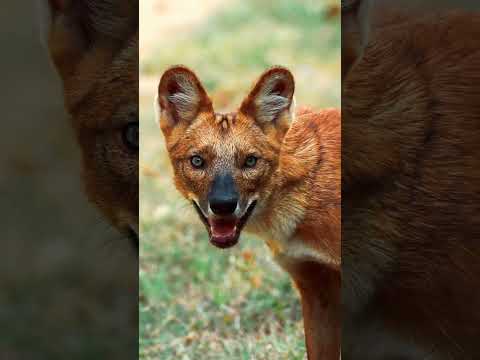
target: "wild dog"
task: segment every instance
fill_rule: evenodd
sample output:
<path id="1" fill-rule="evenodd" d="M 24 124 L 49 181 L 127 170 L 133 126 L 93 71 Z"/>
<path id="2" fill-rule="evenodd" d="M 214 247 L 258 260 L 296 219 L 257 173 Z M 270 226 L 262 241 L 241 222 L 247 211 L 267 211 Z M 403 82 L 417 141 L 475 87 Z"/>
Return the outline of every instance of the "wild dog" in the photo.
<path id="1" fill-rule="evenodd" d="M 332 109 L 316 113 L 308 110 L 295 113 L 293 101 L 294 79 L 290 71 L 281 67 L 271 68 L 260 77 L 237 111 L 226 114 L 215 113 L 210 99 L 196 75 L 186 67 L 176 66 L 166 71 L 161 78 L 155 103 L 158 114 L 157 119 L 166 140 L 166 146 L 174 171 L 174 183 L 181 194 L 192 203 L 205 226 L 212 244 L 220 248 L 228 248 L 236 244 L 243 229 L 261 235 L 271 249 L 275 259 L 291 276 L 301 296 L 308 354 L 310 360 L 339 359 L 340 350 L 340 111 Z"/>
<path id="2" fill-rule="evenodd" d="M 138 247 L 138 0 L 99 0 L 37 0 L 42 14 L 46 42 L 54 65 L 63 82 L 65 104 L 83 154 L 83 176 L 87 195 L 118 230 L 130 237 L 136 247 Z"/>
<path id="3" fill-rule="evenodd" d="M 440 14 L 405 18 L 403 22 L 370 29 L 365 47 L 358 43 L 348 47 L 361 49 L 349 64 L 343 83 L 342 156 L 342 314 L 342 359 L 480 359 L 478 343 L 480 331 L 480 216 L 480 112 L 478 83 L 480 79 L 480 13 L 447 12 Z M 354 11 L 343 17 L 359 15 Z"/>

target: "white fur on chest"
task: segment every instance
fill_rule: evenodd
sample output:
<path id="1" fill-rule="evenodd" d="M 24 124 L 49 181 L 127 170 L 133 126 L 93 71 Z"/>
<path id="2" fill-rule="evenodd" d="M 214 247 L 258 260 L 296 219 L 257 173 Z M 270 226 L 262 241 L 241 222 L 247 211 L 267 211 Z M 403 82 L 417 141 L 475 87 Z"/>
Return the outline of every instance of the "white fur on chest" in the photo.
<path id="1" fill-rule="evenodd" d="M 312 248 L 302 239 L 293 235 L 296 225 L 291 231 L 287 233 L 280 231 L 274 227 L 267 229 L 263 228 L 262 231 L 255 231 L 266 243 L 272 253 L 274 259 L 281 267 L 288 263 L 303 262 L 307 262 L 311 261 L 326 264 L 333 264 L 333 260 L 327 255 Z"/>
<path id="2" fill-rule="evenodd" d="M 307 245 L 303 239 L 296 237 L 290 239 L 286 242 L 276 251 L 272 250 L 273 258 L 280 266 L 284 267 L 291 264 L 303 262 L 313 262 L 321 264 L 335 265 L 333 259 L 329 256 Z M 275 240 L 268 240 L 267 243 L 272 241 L 275 245 Z M 269 248 L 273 248 L 270 244 Z"/>
<path id="3" fill-rule="evenodd" d="M 289 263 L 312 261 L 324 264 L 335 264 L 335 261 L 328 255 L 310 247 L 305 240 L 295 235 L 296 229 L 303 221 L 305 214 L 305 209 L 295 196 L 289 196 L 278 202 L 272 207 L 276 210 L 270 213 L 268 224 L 263 219 L 267 216 L 263 215 L 270 209 L 260 208 L 256 209 L 251 220 L 247 225 L 246 230 L 256 234 L 264 240 L 272 252 L 274 260 L 282 266 Z"/>

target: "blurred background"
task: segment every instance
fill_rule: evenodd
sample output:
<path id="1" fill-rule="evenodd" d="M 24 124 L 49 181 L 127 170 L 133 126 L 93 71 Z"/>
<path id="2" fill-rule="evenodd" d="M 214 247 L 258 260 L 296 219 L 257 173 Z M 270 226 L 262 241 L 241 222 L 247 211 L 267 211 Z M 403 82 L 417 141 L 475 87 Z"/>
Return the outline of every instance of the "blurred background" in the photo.
<path id="1" fill-rule="evenodd" d="M 295 74 L 297 104 L 315 107 L 340 107 L 340 1 L 252 0 L 206 0 L 201 2 L 193 0 L 143 0 L 140 4 L 140 127 L 141 134 L 140 175 L 140 359 L 304 359 L 305 351 L 300 304 L 287 275 L 274 264 L 262 240 L 244 234 L 239 246 L 223 252 L 211 246 L 204 228 L 191 206 L 176 192 L 172 182 L 171 171 L 161 133 L 154 120 L 153 102 L 161 73 L 172 65 L 181 63 L 193 69 L 206 87 L 217 111 L 235 109 L 258 76 L 267 68 L 275 64 L 287 66 Z"/>
<path id="2" fill-rule="evenodd" d="M 35 1 L 3 1 L 0 16 L 0 41 L 3 45 L 0 60 L 2 127 L 0 143 L 0 359 L 133 359 L 137 353 L 137 262 L 127 242 L 119 237 L 102 219 L 85 198 L 80 177 L 80 156 L 69 120 L 64 110 L 61 84 L 48 59 L 47 50 L 41 45 Z"/>

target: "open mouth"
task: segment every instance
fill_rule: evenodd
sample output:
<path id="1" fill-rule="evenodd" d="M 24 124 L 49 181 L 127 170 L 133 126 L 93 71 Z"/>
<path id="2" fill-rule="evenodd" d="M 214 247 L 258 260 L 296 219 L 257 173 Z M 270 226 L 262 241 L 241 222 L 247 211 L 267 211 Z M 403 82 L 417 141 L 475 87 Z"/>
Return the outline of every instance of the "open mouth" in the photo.
<path id="1" fill-rule="evenodd" d="M 223 217 L 217 217 L 207 218 L 203 213 L 195 201 L 193 201 L 194 206 L 202 221 L 206 227 L 209 235 L 210 241 L 216 247 L 223 249 L 229 248 L 235 245 L 238 241 L 242 230 L 256 206 L 256 201 L 253 201 L 247 209 L 244 215 L 239 218 L 233 216 Z"/>

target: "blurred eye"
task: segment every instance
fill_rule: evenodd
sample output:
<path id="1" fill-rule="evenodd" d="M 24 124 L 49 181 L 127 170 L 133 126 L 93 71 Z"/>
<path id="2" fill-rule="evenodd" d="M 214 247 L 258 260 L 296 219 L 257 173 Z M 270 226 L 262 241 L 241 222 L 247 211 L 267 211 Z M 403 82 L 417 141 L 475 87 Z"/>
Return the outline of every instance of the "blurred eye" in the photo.
<path id="1" fill-rule="evenodd" d="M 201 169 L 204 165 L 204 159 L 201 157 L 197 155 L 195 155 L 191 157 L 190 161 L 193 167 L 197 169 Z"/>
<path id="2" fill-rule="evenodd" d="M 245 161 L 244 167 L 248 168 L 252 168 L 256 166 L 258 159 L 258 158 L 252 155 L 251 155 L 247 157 Z"/>
<path id="3" fill-rule="evenodd" d="M 130 122 L 123 128 L 122 133 L 122 138 L 125 145 L 129 150 L 134 151 L 138 151 L 139 145 L 139 135 L 138 122 Z"/>

